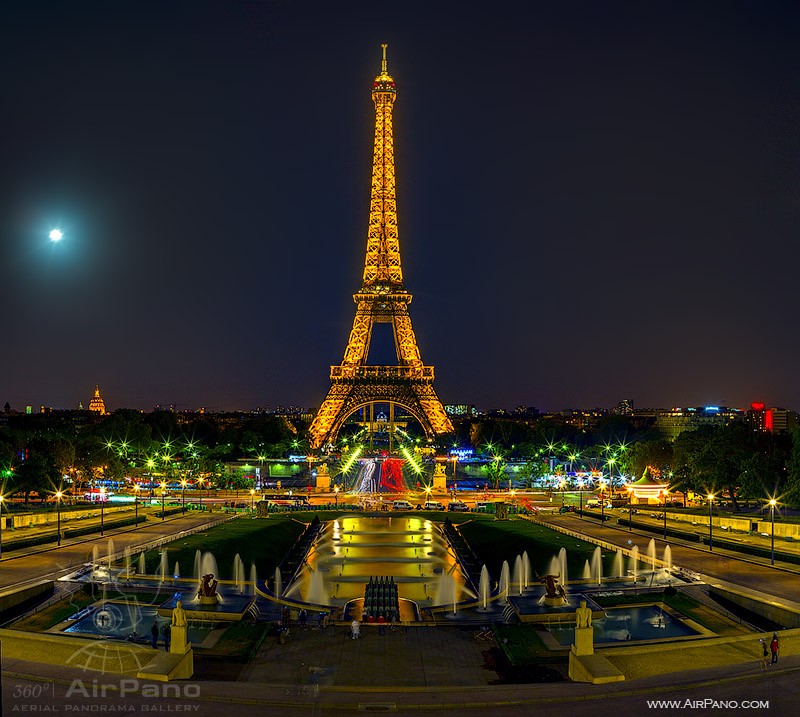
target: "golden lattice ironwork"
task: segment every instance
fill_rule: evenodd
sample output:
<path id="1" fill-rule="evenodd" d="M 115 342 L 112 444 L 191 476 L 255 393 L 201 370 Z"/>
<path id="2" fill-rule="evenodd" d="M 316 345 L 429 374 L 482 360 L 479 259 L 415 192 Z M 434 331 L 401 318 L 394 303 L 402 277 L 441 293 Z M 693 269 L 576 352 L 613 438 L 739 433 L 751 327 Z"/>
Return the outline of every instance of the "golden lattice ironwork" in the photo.
<path id="1" fill-rule="evenodd" d="M 331 387 L 310 428 L 311 446 L 316 448 L 333 442 L 345 420 L 355 411 L 369 403 L 388 402 L 402 406 L 420 422 L 429 437 L 452 432 L 453 428 L 433 387 L 434 367 L 423 365 L 408 310 L 413 296 L 404 289 L 399 243 L 396 201 L 392 122 L 392 114 L 396 91 L 394 79 L 387 71 L 386 45 L 382 45 L 383 53 L 381 71 L 374 81 L 371 93 L 376 112 L 370 206 L 365 263 L 362 286 L 354 296 L 356 314 L 341 365 L 331 367 Z M 394 366 L 368 366 L 367 361 L 374 323 L 392 323 L 398 364 Z"/>

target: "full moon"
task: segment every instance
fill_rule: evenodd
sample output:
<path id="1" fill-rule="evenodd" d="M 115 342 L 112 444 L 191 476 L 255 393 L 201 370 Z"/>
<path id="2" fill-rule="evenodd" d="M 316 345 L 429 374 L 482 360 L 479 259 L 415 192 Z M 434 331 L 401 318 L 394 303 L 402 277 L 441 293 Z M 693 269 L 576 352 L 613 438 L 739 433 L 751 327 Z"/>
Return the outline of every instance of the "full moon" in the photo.
<path id="1" fill-rule="evenodd" d="M 50 231 L 49 235 L 50 241 L 57 242 L 61 240 L 63 236 L 62 230 L 55 228 Z"/>

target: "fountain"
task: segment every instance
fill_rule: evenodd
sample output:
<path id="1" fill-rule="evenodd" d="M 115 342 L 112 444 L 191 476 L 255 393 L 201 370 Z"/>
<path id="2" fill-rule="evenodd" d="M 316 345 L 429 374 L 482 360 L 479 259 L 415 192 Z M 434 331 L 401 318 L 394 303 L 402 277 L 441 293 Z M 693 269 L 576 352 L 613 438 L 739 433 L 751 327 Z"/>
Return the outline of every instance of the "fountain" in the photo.
<path id="1" fill-rule="evenodd" d="M 523 581 L 523 586 L 526 590 L 529 586 L 531 575 L 531 566 L 529 557 L 527 551 L 524 551 L 522 555 Z"/>
<path id="2" fill-rule="evenodd" d="M 138 560 L 138 567 L 137 572 L 141 575 L 146 575 L 146 569 L 145 552 L 140 552 Z"/>
<path id="3" fill-rule="evenodd" d="M 518 555 L 516 558 L 514 563 L 513 578 L 512 584 L 516 586 L 517 594 L 520 595 L 523 593 L 523 575 L 522 558 Z"/>
<path id="4" fill-rule="evenodd" d="M 245 574 L 244 565 L 239 554 L 237 553 L 234 559 L 234 567 L 233 572 L 234 582 L 236 586 L 236 589 L 239 594 L 243 594 L 245 585 Z"/>
<path id="5" fill-rule="evenodd" d="M 558 576 L 554 575 L 546 575 L 541 578 L 541 582 L 545 585 L 545 594 L 537 601 L 541 605 L 545 605 L 550 607 L 561 606 L 569 602 L 562 584 L 558 584 Z"/>
<path id="6" fill-rule="evenodd" d="M 99 547 L 95 544 L 92 548 L 92 557 L 91 561 L 92 571 L 92 576 L 94 579 L 94 575 L 97 571 L 98 566 L 99 562 Z"/>
<path id="7" fill-rule="evenodd" d="M 113 559 L 115 554 L 115 547 L 113 539 L 109 538 L 107 542 L 107 557 L 109 572 L 111 568 Z"/>
<path id="8" fill-rule="evenodd" d="M 635 585 L 638 578 L 638 565 L 639 561 L 638 552 L 638 546 L 634 545 L 631 551 L 631 555 L 629 564 L 631 572 L 633 576 L 633 581 Z"/>
<path id="9" fill-rule="evenodd" d="M 202 556 L 201 552 L 198 548 L 195 553 L 192 577 L 199 582 L 202 574 Z"/>
<path id="10" fill-rule="evenodd" d="M 179 579 L 180 575 L 180 571 L 179 562 L 176 560 L 172 574 L 175 580 Z"/>
<path id="11" fill-rule="evenodd" d="M 208 574 L 217 575 L 219 574 L 215 557 L 211 552 L 207 551 L 203 553 L 200 565 L 200 572 L 198 578 L 199 579 Z"/>
<path id="12" fill-rule="evenodd" d="M 590 564 L 588 558 L 585 563 L 582 575 L 582 579 L 585 581 L 590 581 L 592 576 Z"/>
<path id="13" fill-rule="evenodd" d="M 131 555 L 130 546 L 126 545 L 123 552 L 124 560 L 124 571 L 127 579 L 129 580 L 131 575 Z"/>
<path id="14" fill-rule="evenodd" d="M 202 576 L 200 586 L 197 593 L 198 602 L 202 605 L 216 605 L 219 601 L 219 596 L 216 589 L 219 582 L 214 577 L 214 575 L 210 573 Z"/>
<path id="15" fill-rule="evenodd" d="M 500 604 L 506 605 L 508 601 L 509 581 L 509 573 L 510 571 L 508 562 L 504 561 L 502 565 L 499 586 Z"/>
<path id="16" fill-rule="evenodd" d="M 597 581 L 598 586 L 602 584 L 602 559 L 600 546 L 597 546 L 593 552 L 591 567 L 592 579 Z"/>
<path id="17" fill-rule="evenodd" d="M 485 564 L 483 565 L 480 573 L 479 590 L 481 605 L 480 610 L 484 611 L 488 611 L 488 599 L 490 595 L 490 580 L 488 570 Z"/>
<path id="18" fill-rule="evenodd" d="M 647 551 L 648 560 L 650 561 L 652 572 L 655 573 L 656 569 L 656 549 L 654 537 L 649 540 Z"/>
<path id="19" fill-rule="evenodd" d="M 670 545 L 665 545 L 663 555 L 664 566 L 664 570 L 666 574 L 668 580 L 671 576 L 672 566 L 672 562 L 671 549 Z"/>
<path id="20" fill-rule="evenodd" d="M 563 546 L 559 551 L 558 556 L 560 581 L 562 586 L 566 586 L 568 580 L 567 561 L 567 554 L 566 550 Z"/>
<path id="21" fill-rule="evenodd" d="M 618 549 L 615 556 L 613 572 L 614 577 L 623 577 L 624 575 L 623 555 L 621 550 Z"/>
<path id="22" fill-rule="evenodd" d="M 306 601 L 316 604 L 327 604 L 328 597 L 326 593 L 323 576 L 321 570 L 313 570 L 310 576 L 306 598 Z"/>
<path id="23" fill-rule="evenodd" d="M 168 555 L 166 549 L 162 549 L 160 553 L 160 564 L 159 568 L 160 582 L 166 582 L 169 571 L 168 562 Z"/>
<path id="24" fill-rule="evenodd" d="M 280 569 L 277 566 L 275 570 L 274 581 L 274 586 L 273 591 L 276 598 L 280 598 L 282 595 L 282 578 Z"/>
<path id="25" fill-rule="evenodd" d="M 250 569 L 250 583 L 252 586 L 252 594 L 254 595 L 256 594 L 257 578 L 256 564 L 253 562 Z"/>

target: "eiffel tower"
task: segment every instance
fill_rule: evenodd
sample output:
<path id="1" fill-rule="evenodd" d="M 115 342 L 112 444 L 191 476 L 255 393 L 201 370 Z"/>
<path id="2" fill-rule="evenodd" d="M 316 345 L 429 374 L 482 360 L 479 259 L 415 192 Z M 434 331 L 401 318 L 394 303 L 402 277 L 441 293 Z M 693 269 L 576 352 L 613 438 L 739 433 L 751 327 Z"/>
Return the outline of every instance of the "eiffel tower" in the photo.
<path id="1" fill-rule="evenodd" d="M 362 286 L 354 296 L 357 311 L 341 365 L 331 366 L 331 386 L 309 429 L 311 446 L 315 449 L 333 443 L 347 418 L 362 407 L 389 403 L 392 419 L 395 407 L 402 407 L 422 425 L 428 439 L 454 430 L 433 387 L 434 367 L 423 365 L 412 326 L 408 308 L 413 296 L 404 287 L 399 246 L 395 185 L 392 121 L 392 110 L 396 95 L 395 81 L 387 70 L 386 47 L 384 43 L 381 72 L 374 80 L 371 92 L 376 111 L 368 236 Z M 397 365 L 367 365 L 373 326 L 377 323 L 392 323 Z"/>

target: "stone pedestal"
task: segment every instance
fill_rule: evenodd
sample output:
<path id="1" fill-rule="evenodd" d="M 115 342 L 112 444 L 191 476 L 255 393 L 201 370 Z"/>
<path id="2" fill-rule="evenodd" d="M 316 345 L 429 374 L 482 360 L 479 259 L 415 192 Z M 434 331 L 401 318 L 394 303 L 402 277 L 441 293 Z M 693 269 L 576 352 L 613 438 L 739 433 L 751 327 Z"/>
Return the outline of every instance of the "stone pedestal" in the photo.
<path id="1" fill-rule="evenodd" d="M 191 649 L 191 645 L 188 641 L 187 635 L 188 627 L 186 626 L 171 626 L 171 634 L 170 653 L 185 654 Z"/>
<path id="2" fill-rule="evenodd" d="M 317 469 L 317 472 L 315 485 L 317 492 L 327 492 L 330 488 L 330 477 L 326 463 L 321 463 Z"/>
<path id="3" fill-rule="evenodd" d="M 572 652 L 579 656 L 594 654 L 593 639 L 593 629 L 590 627 L 583 627 L 579 628 L 575 627 L 575 641 L 571 648 Z"/>
<path id="4" fill-rule="evenodd" d="M 434 472 L 432 477 L 433 481 L 432 490 L 434 494 L 442 494 L 447 492 L 445 467 L 443 463 L 436 463 Z"/>

